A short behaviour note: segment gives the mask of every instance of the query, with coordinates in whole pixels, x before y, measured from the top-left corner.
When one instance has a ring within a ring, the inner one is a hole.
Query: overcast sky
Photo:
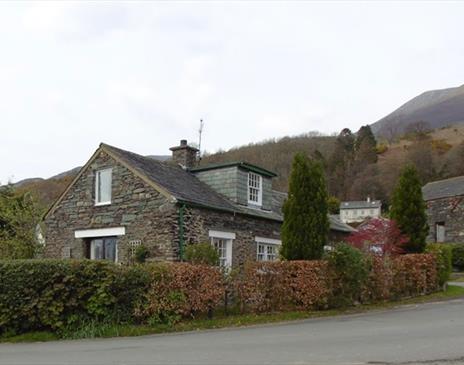
[[[168,149],[183,138],[196,142],[200,117],[205,120],[203,147],[211,152],[265,139],[317,130],[326,133],[339,132],[344,126],[356,131],[361,125],[374,122],[419,93],[431,89],[458,86],[464,83],[464,2],[392,2],[286,3],[261,2],[154,2],[128,3],[116,2],[44,3],[34,2],[0,2],[0,182],[17,181],[27,177],[47,177],[85,163],[101,141],[142,154],[169,154]]]

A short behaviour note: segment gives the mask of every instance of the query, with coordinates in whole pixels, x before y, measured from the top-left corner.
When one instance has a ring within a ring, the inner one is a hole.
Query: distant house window
[[[248,202],[251,204],[257,205],[261,205],[262,203],[262,177],[259,175],[255,173],[250,172],[248,175]]]
[[[235,233],[228,232],[214,231],[209,231],[210,241],[211,239],[211,245],[215,248],[218,253],[219,257],[219,266],[227,268],[232,266],[232,245],[235,238]]]
[[[113,262],[117,262],[117,245],[115,237],[106,237],[102,238],[95,238],[90,241],[90,259],[95,260],[108,260]]]
[[[374,215],[374,211],[372,208],[370,211],[370,215],[373,216]]]
[[[95,200],[95,205],[102,205],[111,204],[111,198],[112,176],[112,169],[103,169],[105,170],[100,170],[96,172],[96,177]]]
[[[260,237],[256,237],[255,240],[257,244],[257,261],[276,261],[278,258],[278,254],[281,244],[280,240],[270,239]]]
[[[445,242],[446,234],[445,227],[445,223],[443,222],[440,222],[436,223],[436,242]]]

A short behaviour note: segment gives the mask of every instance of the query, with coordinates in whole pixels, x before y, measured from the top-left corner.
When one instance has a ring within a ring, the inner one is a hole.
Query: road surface
[[[391,310],[328,318],[308,320],[276,325],[243,328],[126,338],[68,341],[27,344],[0,344],[0,364],[42,364],[46,365],[85,364],[97,365],[112,364],[142,365],[147,364],[196,364],[200,365],[219,364],[294,364],[298,365],[307,364],[329,365],[340,364],[401,364],[464,364],[464,299],[445,302],[406,306]]]

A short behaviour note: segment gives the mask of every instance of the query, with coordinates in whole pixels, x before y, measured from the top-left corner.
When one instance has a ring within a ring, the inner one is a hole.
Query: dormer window
[[[112,176],[112,170],[110,167],[109,169],[99,170],[96,173],[96,177],[95,200],[95,205],[107,205],[111,204],[111,198]]]
[[[262,176],[252,172],[248,172],[248,203],[252,205],[256,205],[261,206],[262,204]]]

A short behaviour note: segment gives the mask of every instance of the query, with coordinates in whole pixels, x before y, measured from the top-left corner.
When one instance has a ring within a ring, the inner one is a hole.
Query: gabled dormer
[[[261,167],[244,162],[233,162],[229,163],[218,164],[194,168],[190,170],[196,177],[230,200],[237,204],[263,210],[271,210],[272,198],[272,179],[276,174]]]

